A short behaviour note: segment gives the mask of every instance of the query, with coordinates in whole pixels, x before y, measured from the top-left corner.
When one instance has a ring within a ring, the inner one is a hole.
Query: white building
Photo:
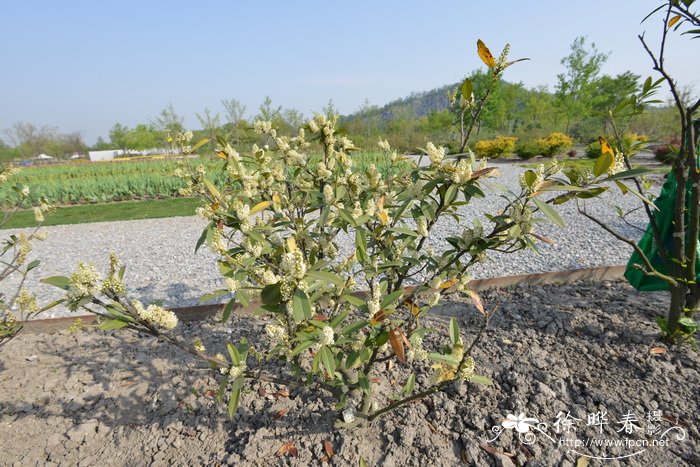
[[[120,149],[121,150],[111,150],[89,151],[88,153],[90,161],[98,161],[111,160],[115,158],[124,154],[124,151]]]

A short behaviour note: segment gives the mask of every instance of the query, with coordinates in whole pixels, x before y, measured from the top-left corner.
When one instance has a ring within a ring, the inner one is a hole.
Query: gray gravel
[[[194,216],[159,219],[100,223],[47,227],[48,239],[35,245],[30,257],[41,259],[41,265],[26,282],[27,288],[38,295],[41,304],[62,296],[59,290],[39,282],[40,278],[56,275],[67,275],[74,270],[79,261],[92,262],[101,270],[106,270],[110,252],[115,252],[127,267],[126,281],[132,297],[147,303],[163,299],[165,306],[184,306],[196,304],[201,295],[221,287],[222,283],[212,254],[203,248],[195,255],[194,246],[206,222]],[[625,264],[631,253],[631,248],[615,240],[601,229],[577,213],[574,203],[557,207],[567,225],[564,229],[548,224],[541,224],[537,232],[555,241],[553,245],[541,244],[540,255],[526,250],[513,255],[492,254],[487,262],[475,265],[471,273],[476,278]],[[619,221],[611,205],[631,208],[639,205],[638,199],[630,195],[623,197],[617,190],[612,194],[589,203],[589,211],[608,221],[626,235],[637,239],[641,232]],[[499,167],[501,175],[485,185],[488,191],[497,192],[494,182],[517,189],[519,174],[526,170],[513,163],[495,163],[490,164]],[[483,212],[496,212],[497,206],[492,195],[463,207],[460,212],[464,219],[472,219],[478,216],[486,225]],[[460,234],[462,227],[449,218],[435,226],[437,239]],[[629,219],[641,229],[647,224],[642,212]],[[351,251],[354,242],[349,238],[342,238],[340,252]],[[0,293],[15,290],[16,282],[6,281],[0,284]],[[68,315],[67,309],[56,308],[42,316],[53,317]],[[0,231],[0,238],[5,238],[17,230]],[[432,245],[438,251],[445,245],[438,242]]]

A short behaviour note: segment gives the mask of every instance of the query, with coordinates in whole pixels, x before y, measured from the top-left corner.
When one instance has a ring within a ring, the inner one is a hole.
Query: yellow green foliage
[[[475,145],[474,150],[477,155],[481,157],[497,158],[514,153],[517,138],[515,137],[497,136],[494,140],[484,140],[478,141]]]
[[[572,139],[567,135],[559,132],[555,132],[546,137],[541,140],[546,149],[544,150],[546,151],[544,155],[550,157],[556,154],[560,153],[569,148],[573,145]]]

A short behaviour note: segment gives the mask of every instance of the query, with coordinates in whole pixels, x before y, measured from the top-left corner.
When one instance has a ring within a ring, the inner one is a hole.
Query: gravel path
[[[204,248],[194,255],[194,246],[206,222],[194,216],[172,218],[73,225],[47,227],[48,239],[35,245],[31,258],[41,259],[41,265],[27,281],[26,286],[40,297],[40,304],[61,297],[59,290],[39,282],[40,278],[56,275],[67,275],[74,270],[79,261],[92,262],[101,270],[106,270],[110,252],[115,252],[127,267],[126,281],[132,296],[148,303],[163,299],[165,306],[183,306],[196,304],[201,295],[222,286],[213,255]],[[615,240],[599,228],[578,214],[573,203],[557,207],[568,225],[564,229],[548,224],[541,224],[537,232],[555,241],[553,245],[541,244],[540,255],[527,251],[512,255],[493,254],[490,260],[473,268],[472,275],[476,278],[625,264],[632,249]],[[589,209],[634,239],[640,235],[637,230],[621,223],[608,203],[630,208],[640,204],[631,194],[623,198],[616,189],[614,194],[589,203]],[[496,161],[491,164],[499,168],[502,175],[486,183],[487,191],[497,191],[496,183],[509,187],[518,187],[518,177],[525,169],[513,163],[500,163]],[[498,203],[494,203],[494,195],[462,207],[461,212],[465,219],[480,218],[486,224],[483,213],[496,211]],[[438,239],[461,233],[462,227],[449,218],[435,227]],[[349,238],[341,238],[340,253],[351,251],[354,242]],[[64,316],[68,314],[66,309],[55,308],[42,317]],[[640,228],[647,224],[642,212],[630,219]],[[15,283],[7,280],[0,285],[0,293],[14,290]],[[17,230],[0,231],[0,238],[5,238]],[[445,245],[438,242],[432,245],[438,250]]]

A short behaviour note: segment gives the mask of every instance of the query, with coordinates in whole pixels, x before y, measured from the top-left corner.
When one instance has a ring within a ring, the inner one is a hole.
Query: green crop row
[[[170,198],[178,196],[179,189],[185,186],[184,181],[174,175],[177,165],[177,160],[158,160],[117,161],[84,163],[71,163],[56,165],[35,166],[24,168],[13,178],[11,182],[0,187],[0,205],[10,204],[14,194],[10,185],[25,185],[31,188],[30,202],[36,203],[43,198],[54,205],[70,205],[132,200]],[[354,170],[364,171],[373,163],[384,174],[400,170],[404,167],[404,163],[393,163],[385,155],[377,153],[362,153],[353,155],[355,162]],[[217,185],[223,182],[221,170],[224,161],[212,158],[188,159],[185,163],[193,167],[203,164],[209,176]]]

